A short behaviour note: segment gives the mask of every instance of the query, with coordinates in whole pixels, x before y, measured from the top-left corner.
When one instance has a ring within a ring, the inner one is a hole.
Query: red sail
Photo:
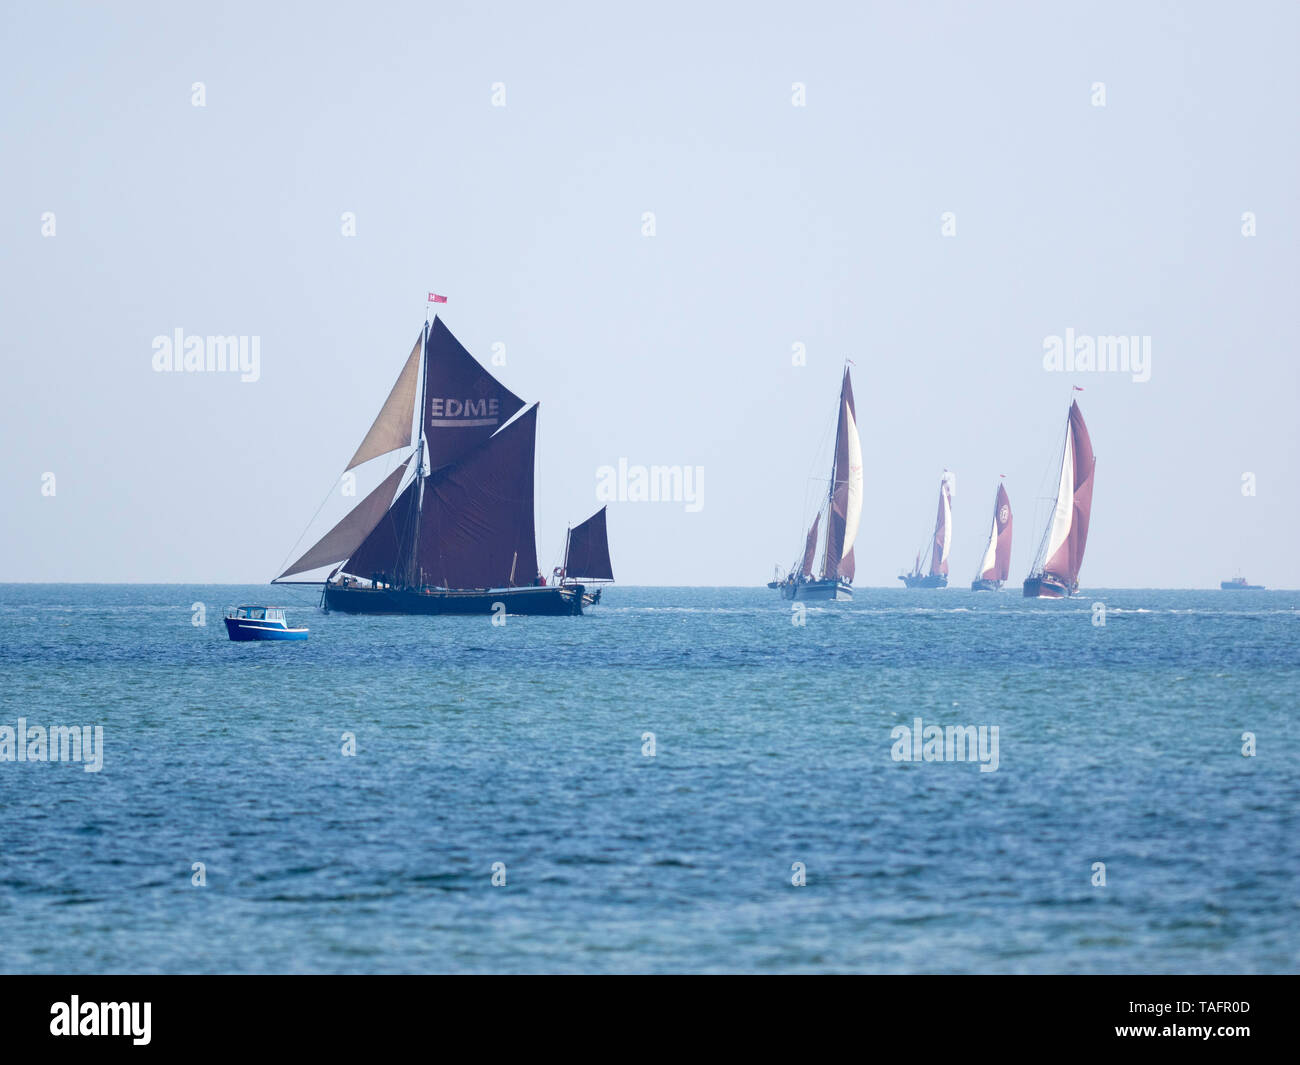
[[[951,499],[948,481],[946,476],[941,482],[937,516],[932,545],[932,558],[929,572],[931,576],[941,575],[947,576],[949,571],[947,559],[950,530]]]
[[[994,533],[996,541],[995,555],[993,565],[979,575],[984,579],[1005,581],[1009,576],[1013,518],[1005,486],[1000,484],[996,495],[993,519]]]
[[[456,464],[435,471],[427,478],[419,523],[416,579],[420,584],[452,588],[487,588],[532,586],[538,578],[534,522],[534,453],[538,407],[534,406]]]
[[[1044,572],[1061,579],[1069,586],[1075,585],[1082,564],[1089,526],[1095,461],[1089,434],[1076,400],[1071,405],[1069,413],[1070,440],[1073,458],[1073,511],[1069,534],[1053,555],[1045,563]]]
[[[565,576],[573,579],[614,580],[609,553],[606,519],[606,508],[602,507],[598,512],[569,531],[564,569]]]
[[[811,577],[813,570],[815,550],[816,550],[821,512],[819,511],[815,516],[814,521],[807,535],[801,571],[802,576],[806,579]]]
[[[424,425],[433,470],[452,464],[489,438],[524,406],[524,402],[499,383],[459,342],[439,319],[435,318],[430,327],[425,354]]]
[[[850,376],[846,366],[842,384],[836,439],[831,500],[823,574],[823,580],[850,576],[842,571],[843,548],[847,527],[847,516],[849,485],[849,434],[848,417],[856,418]]]

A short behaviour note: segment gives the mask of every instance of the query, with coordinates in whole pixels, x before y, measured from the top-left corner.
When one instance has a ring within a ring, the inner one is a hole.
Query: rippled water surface
[[[1070,602],[1025,601],[1013,592],[858,590],[855,603],[809,607],[804,625],[767,589],[614,589],[583,619],[365,618],[318,614],[306,590],[270,592],[313,631],[307,644],[230,644],[219,615],[226,604],[268,601],[264,587],[0,585],[0,725],[102,725],[103,771],[66,763],[0,761],[0,971],[910,971],[1223,972],[1294,971],[1300,964],[1300,750],[1295,705],[1300,688],[1300,593],[1096,591]],[[927,724],[998,726],[998,770],[984,774],[972,762],[895,762],[891,729],[919,717]],[[1256,735],[1257,756],[1242,757],[1244,731]],[[207,886],[192,887],[193,863],[205,863]],[[207,625],[192,625],[195,603],[207,605]],[[1106,886],[1093,886],[1095,862],[1105,862]],[[493,863],[504,863],[505,886],[493,887]],[[1093,602],[1106,603],[1105,625],[1094,625]],[[344,732],[355,735],[356,756],[343,756]]]

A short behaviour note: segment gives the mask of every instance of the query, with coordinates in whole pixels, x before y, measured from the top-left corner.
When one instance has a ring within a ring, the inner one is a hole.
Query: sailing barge
[[[1023,586],[1024,597],[1067,598],[1079,592],[1078,577],[1082,565],[1089,527],[1095,460],[1088,431],[1077,402],[1073,400],[1068,413],[1060,469],[1059,486],[1051,517],[1030,574]]]
[[[931,559],[928,573],[921,573],[922,553],[918,553],[913,569],[910,573],[898,576],[907,588],[943,588],[947,586],[948,566],[948,556],[951,537],[951,498],[950,477],[946,469],[941,480],[937,515],[931,546]]]
[[[971,584],[971,591],[993,591],[1001,589],[1009,574],[1012,539],[1012,514],[1005,486],[1000,483],[996,494],[989,540],[976,577]]]
[[[411,445],[418,432],[414,450],[338,524],[271,583],[316,584],[320,581],[286,581],[293,576],[334,565],[323,583],[322,608],[357,614],[482,614],[577,615],[596,598],[581,582],[566,577],[548,586],[538,567],[534,520],[534,465],[538,404],[528,407],[476,361],[438,317],[425,324],[389,396],[345,470]],[[570,538],[599,518],[600,537],[587,536],[582,575],[612,580],[602,511],[570,533]]]
[[[805,601],[848,601],[852,599],[851,584],[855,569],[853,549],[860,522],[863,485],[863,468],[860,438],[857,427],[850,373],[846,365],[842,381],[833,464],[825,503],[818,510],[806,535],[801,563],[785,577],[768,583],[769,588],[779,591],[783,599]],[[813,577],[823,513],[826,518],[820,578]]]

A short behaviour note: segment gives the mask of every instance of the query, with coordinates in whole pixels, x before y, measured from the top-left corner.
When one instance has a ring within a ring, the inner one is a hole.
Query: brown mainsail
[[[539,575],[535,542],[533,473],[538,404],[534,406],[456,463],[433,472],[426,480],[416,556],[421,583],[446,588],[503,588],[536,586]]]

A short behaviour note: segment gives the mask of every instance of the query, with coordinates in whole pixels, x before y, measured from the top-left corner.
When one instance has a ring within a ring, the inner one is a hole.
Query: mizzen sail
[[[602,507],[599,511],[569,531],[567,540],[564,567],[564,577],[576,579],[603,580],[614,580],[609,553],[606,520],[606,508]]]

